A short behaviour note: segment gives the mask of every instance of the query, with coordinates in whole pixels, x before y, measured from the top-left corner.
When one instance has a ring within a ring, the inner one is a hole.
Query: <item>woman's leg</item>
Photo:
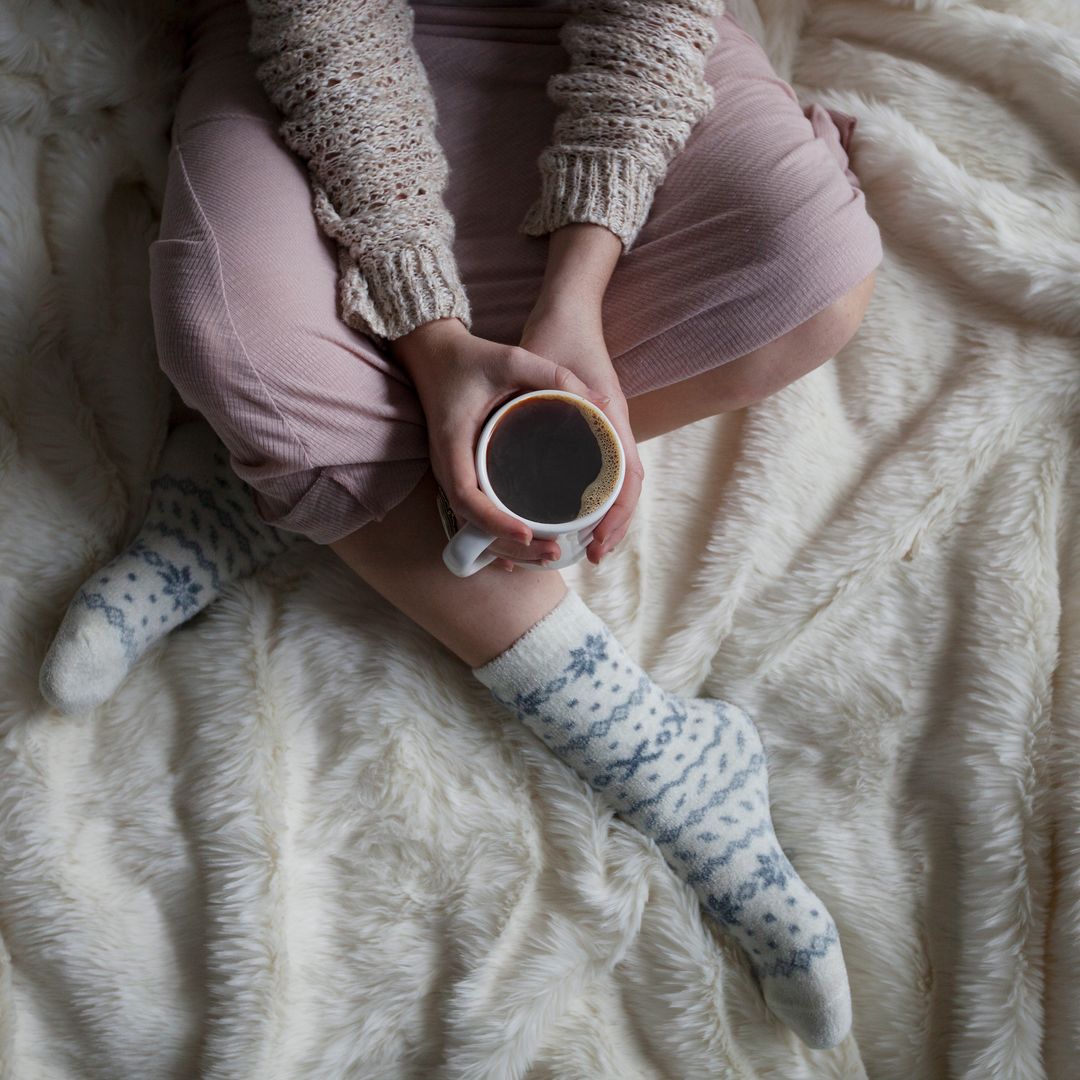
[[[439,552],[445,542],[435,507],[435,482],[429,469],[410,494],[387,514],[329,546],[368,584],[461,658],[497,700],[608,802],[628,822],[655,841],[673,873],[692,886],[708,914],[744,948],[770,1010],[812,1048],[835,1047],[852,1025],[850,991],[837,928],[824,903],[801,879],[777,840],[771,817],[765,751],[756,727],[745,711],[717,699],[687,699],[658,686],[557,572],[509,574],[490,565],[468,578],[459,578],[444,567]]]
[[[469,577],[459,578],[447,569],[440,556],[446,541],[435,503],[436,483],[430,468],[409,495],[382,518],[329,545],[364,581],[471,667],[477,667],[502,651],[552,608],[567,592],[559,571],[510,573],[492,564]]]
[[[876,269],[853,289],[823,311],[778,339],[737,359],[681,381],[627,399],[631,424],[636,440],[640,443],[706,417],[756,404],[837,355],[855,333],[870,302],[876,279]]]

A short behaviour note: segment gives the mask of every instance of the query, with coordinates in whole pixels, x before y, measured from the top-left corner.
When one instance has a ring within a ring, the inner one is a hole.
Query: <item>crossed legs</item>
[[[372,522],[330,545],[337,555],[381,595],[473,668],[498,655],[559,602],[567,590],[559,571],[509,574],[492,565],[467,578],[458,578],[445,568],[440,555],[445,542],[435,505],[435,481],[430,469],[407,497],[379,521]],[[871,274],[832,306],[772,343],[724,365],[678,383],[628,399],[632,429],[639,443],[710,415],[740,408],[761,400],[833,357],[854,334],[872,295],[875,273]]]

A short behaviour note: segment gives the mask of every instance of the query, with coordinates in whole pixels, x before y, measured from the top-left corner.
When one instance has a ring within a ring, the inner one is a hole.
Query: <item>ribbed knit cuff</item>
[[[600,643],[610,635],[604,622],[572,587],[554,607],[538,620],[501,653],[479,667],[471,669],[473,675],[504,701],[554,677],[564,666],[573,649]]]
[[[355,329],[385,340],[393,340],[428,322],[445,317],[457,317],[471,330],[471,311],[450,246],[432,243],[364,253],[358,262],[344,246],[339,249],[340,274],[340,295],[344,321]]]
[[[541,176],[540,196],[528,210],[518,230],[527,235],[543,235],[571,222],[590,222],[606,226],[623,240],[624,252],[631,248],[649,213],[658,182],[640,158],[607,150],[580,152],[554,150],[549,147],[540,155],[538,163]]]

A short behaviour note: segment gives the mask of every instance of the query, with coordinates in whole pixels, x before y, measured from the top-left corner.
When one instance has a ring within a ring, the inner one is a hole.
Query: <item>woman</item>
[[[799,102],[719,0],[576,0],[498,5],[357,0],[198,0],[176,120],[160,237],[151,247],[153,307],[160,363],[187,405],[166,446],[150,512],[135,544],[80,590],[42,671],[42,690],[60,707],[87,706],[111,690],[145,647],[297,535],[328,545],[367,582],[460,657],[501,702],[662,850],[668,863],[747,953],[771,1009],[812,1047],[835,1046],[851,1027],[850,993],[835,924],[784,856],[771,825],[764,751],[753,721],[733,704],[671,695],[655,684],[557,572],[509,576],[494,566],[462,580],[445,570],[436,496],[441,488],[455,513],[494,533],[502,565],[558,557],[557,542],[537,540],[478,489],[471,453],[482,421],[508,396],[529,388],[564,388],[596,399],[621,435],[629,466],[622,495],[595,530],[587,555],[597,565],[625,534],[644,479],[635,444],[706,416],[759,401],[833,356],[858,328],[883,251],[847,155],[855,119]]]

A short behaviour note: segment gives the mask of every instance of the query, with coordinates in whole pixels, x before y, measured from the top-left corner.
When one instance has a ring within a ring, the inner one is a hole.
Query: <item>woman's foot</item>
[[[656,842],[671,869],[697,892],[706,912],[743,946],[771,1011],[814,1049],[834,1046],[846,1036],[851,1024],[850,991],[837,929],[823,902],[802,881],[780,846],[770,816],[766,755],[757,729],[748,715],[736,706],[715,699],[687,699],[661,689],[630,657],[603,622],[572,589],[560,603],[507,650],[472,673],[560,758],[570,766],[626,820]]]
[[[301,537],[268,526],[257,513],[251,491],[231,470],[224,447],[211,427],[201,417],[171,429],[151,484],[150,508],[136,538],[128,548],[85,581],[70,604],[39,673],[39,687],[46,700],[63,713],[83,713],[108,699],[147,648],[210,604],[229,583],[249,575]]]

